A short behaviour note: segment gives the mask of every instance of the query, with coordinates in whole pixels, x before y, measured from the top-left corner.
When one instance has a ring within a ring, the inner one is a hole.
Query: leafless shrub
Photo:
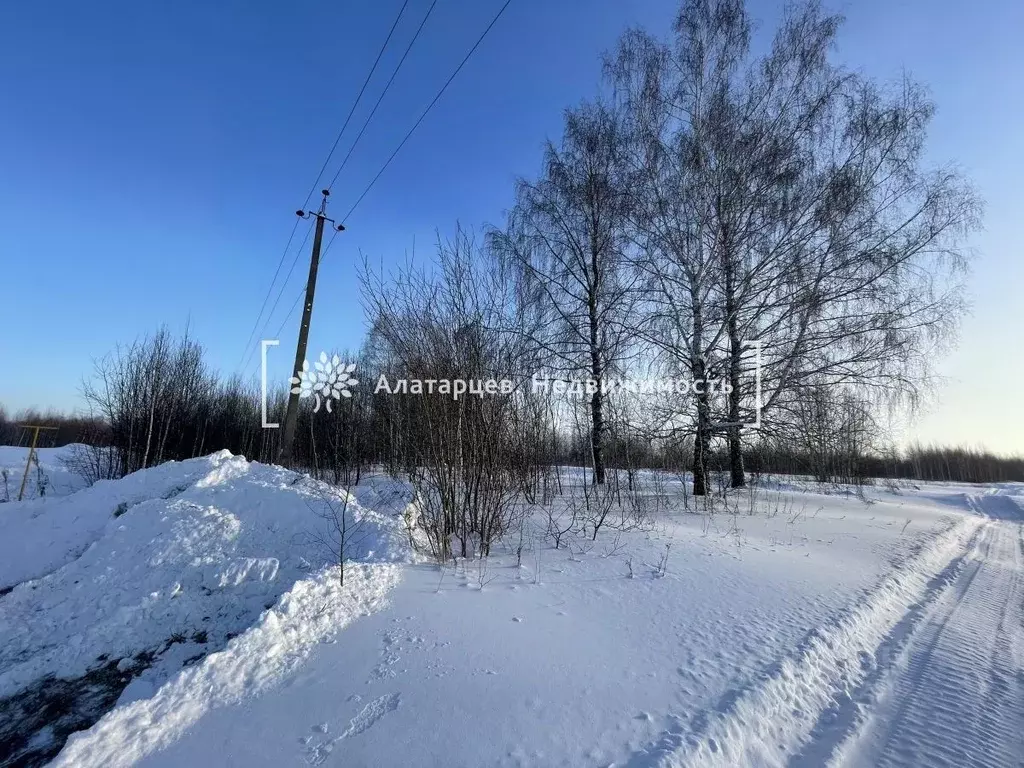
[[[311,497],[307,501],[307,505],[323,523],[321,527],[308,533],[309,541],[322,550],[338,568],[339,582],[343,587],[346,563],[365,555],[365,546],[373,532],[356,513],[349,487],[333,487],[312,480],[314,490]]]
[[[522,391],[479,395],[416,390],[397,396],[380,395],[374,404],[395,429],[389,429],[392,472],[404,471],[416,491],[419,510],[418,524],[424,530],[433,556],[442,561],[451,556],[489,555],[492,543],[512,529],[524,494],[532,498],[544,484],[544,473],[535,469],[541,438],[547,433],[542,410]],[[481,256],[468,234],[460,232],[452,241],[438,243],[439,274],[429,275],[411,268],[388,279],[365,267],[362,276],[364,293],[373,322],[372,353],[380,362],[385,388],[390,392],[387,376],[396,382],[509,380],[525,361],[521,337],[498,331],[520,322],[501,266]]]
[[[580,508],[571,498],[561,502],[557,502],[544,507],[546,522],[545,532],[552,540],[556,550],[560,548],[564,537],[580,529]]]
[[[659,561],[654,573],[654,574],[658,579],[666,575],[668,562],[671,549],[671,543],[667,543],[663,552],[660,557]]]
[[[66,453],[60,456],[59,461],[66,469],[84,479],[87,485],[91,486],[99,480],[114,479],[120,476],[121,462],[116,454],[116,448],[109,446],[79,444],[74,446]]]
[[[621,535],[617,533],[610,545],[605,547],[603,552],[602,557],[606,558],[613,557],[622,552],[625,546],[621,539]]]
[[[48,476],[43,469],[40,463],[39,458],[37,453],[33,453],[32,458],[36,471],[36,482],[35,487],[37,496],[44,499],[46,492],[50,482]]]

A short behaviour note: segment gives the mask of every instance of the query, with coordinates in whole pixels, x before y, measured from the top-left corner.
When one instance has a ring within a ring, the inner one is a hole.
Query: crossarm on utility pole
[[[33,430],[33,434],[29,452],[18,495],[18,501],[22,500],[25,487],[33,456],[36,450],[39,432],[43,430],[57,431],[59,427],[52,427],[36,425],[18,425],[24,429],[29,429]]]

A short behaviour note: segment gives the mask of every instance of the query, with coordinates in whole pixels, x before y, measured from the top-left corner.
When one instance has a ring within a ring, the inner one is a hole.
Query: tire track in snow
[[[799,651],[782,659],[767,678],[742,693],[703,730],[675,748],[650,757],[648,765],[734,768],[738,766],[785,766],[809,739],[823,713],[862,683],[871,668],[868,659],[895,632],[904,627],[908,616],[918,604],[933,601],[947,588],[964,560],[966,547],[986,524],[981,517],[969,516],[944,531],[852,607],[838,622],[816,632]]]
[[[927,616],[884,686],[877,706],[869,713],[866,726],[838,750],[834,764],[886,768],[920,765],[980,766],[1020,766],[1024,761],[1024,678],[1024,524],[1007,522],[1015,513],[1007,496],[984,496],[977,502],[982,511],[996,519],[986,527],[984,539],[970,556],[968,565],[952,591]]]
[[[963,556],[956,559],[934,579],[927,597],[912,607],[872,654],[864,654],[862,660],[865,673],[860,682],[854,689],[841,691],[820,715],[808,742],[788,763],[788,768],[817,768],[829,762],[844,743],[850,741],[863,726],[887,681],[918,633],[917,629],[935,607],[953,599],[976,576],[979,550],[984,545],[988,534],[988,526],[983,526],[976,532]]]

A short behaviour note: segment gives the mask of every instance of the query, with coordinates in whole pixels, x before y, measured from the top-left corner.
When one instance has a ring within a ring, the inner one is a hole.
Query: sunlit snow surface
[[[54,764],[73,766],[159,765],[532,766],[1020,765],[1024,651],[1021,516],[1024,486],[871,487],[864,495],[819,492],[815,485],[787,479],[736,495],[735,515],[685,512],[678,480],[667,483],[671,506],[645,530],[606,532],[561,548],[528,529],[520,568],[512,553],[516,540],[486,562],[472,560],[442,571],[410,554],[400,512],[408,497],[400,484],[377,477],[353,491],[352,511],[373,528],[343,588],[308,534],[324,521],[313,511],[323,489],[291,472],[220,454],[153,470],[17,513],[0,543],[6,549],[19,524],[48,568],[28,568],[15,559],[12,573],[36,577],[0,599],[0,696],[47,674],[78,676],[101,655],[124,658],[184,635],[123,691],[121,705],[69,740]],[[62,552],[46,553],[43,527],[57,531]],[[203,656],[194,635],[203,628],[216,651]],[[111,514],[126,498],[133,503],[119,518]],[[81,516],[73,526],[55,516]]]

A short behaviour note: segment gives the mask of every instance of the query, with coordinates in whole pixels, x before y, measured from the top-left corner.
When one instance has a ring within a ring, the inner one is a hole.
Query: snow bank
[[[229,452],[225,452],[183,462],[171,462],[129,475],[119,480],[101,480],[91,487],[60,498],[41,498],[5,504],[0,508],[0,590],[47,574],[78,557],[109,528],[117,528],[115,517],[144,502],[158,503],[184,490],[232,458]]]
[[[344,493],[281,468],[250,463],[225,451],[201,459],[162,465],[116,481],[103,482],[67,498],[15,506],[15,515],[4,520],[0,559],[8,582],[67,563],[43,578],[22,583],[0,600],[0,697],[9,696],[44,677],[74,678],[101,662],[116,659],[148,668],[122,695],[122,703],[154,693],[176,670],[204,656],[260,621],[263,633],[258,638],[240,639],[191,674],[205,707],[216,698],[213,683],[202,677],[226,668],[229,679],[218,683],[233,695],[247,687],[260,686],[277,668],[300,656],[305,644],[317,641],[339,616],[334,597],[351,598],[343,617],[378,599],[395,576],[390,568],[362,572],[350,588],[336,592],[330,585],[336,556],[323,543],[329,507],[339,509]],[[405,557],[400,520],[366,509],[350,496],[346,513],[359,535],[359,548],[349,554],[354,559],[394,562]],[[33,556],[7,561],[22,550]],[[249,653],[244,662],[231,659]]]
[[[356,617],[377,611],[400,576],[400,567],[389,563],[347,567],[345,587],[340,586],[336,567],[320,572],[315,578],[299,582],[274,608],[264,613],[256,627],[230,643],[223,652],[213,654],[160,689],[151,699],[137,701],[114,710],[89,730],[72,736],[52,766],[113,768],[132,765],[149,754],[173,742],[210,709],[239,701],[244,697],[261,692],[296,668],[316,644],[325,641]]]

